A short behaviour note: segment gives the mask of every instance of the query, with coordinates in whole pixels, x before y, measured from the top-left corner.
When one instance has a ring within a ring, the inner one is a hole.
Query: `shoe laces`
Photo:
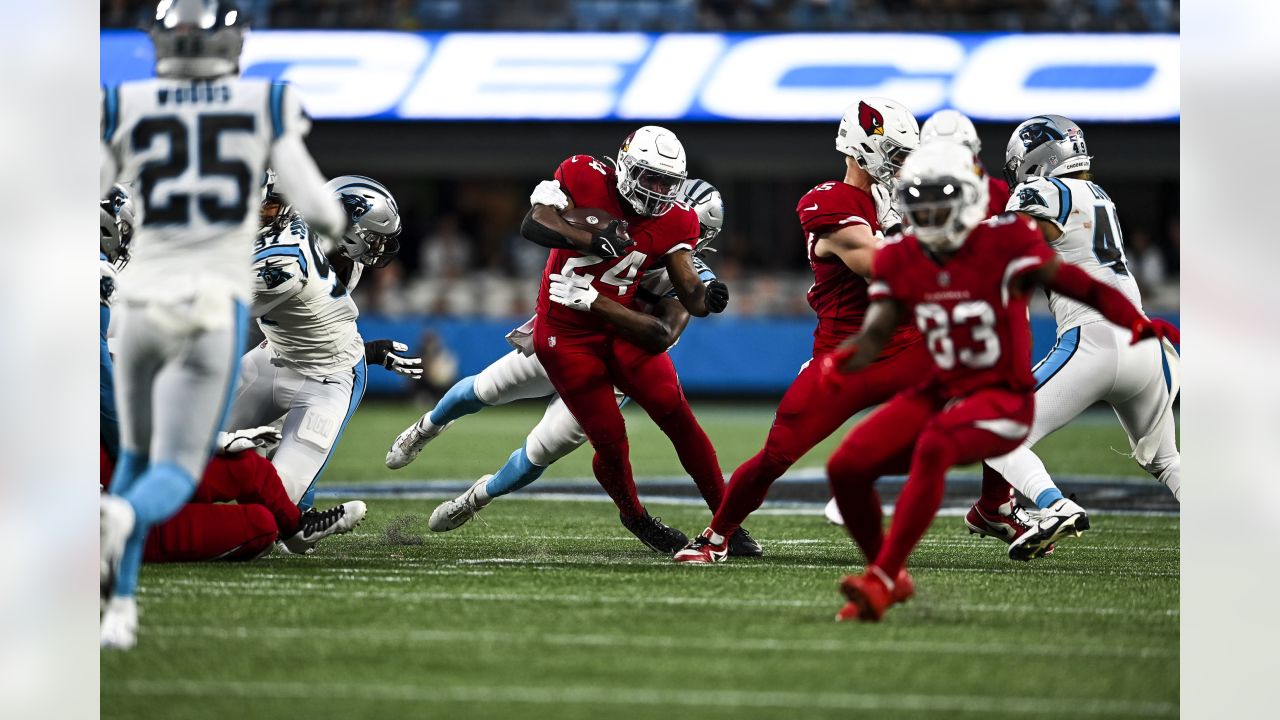
[[[317,511],[313,508],[302,514],[301,530],[305,533],[310,533],[330,527],[345,515],[345,508],[342,504],[324,511]]]

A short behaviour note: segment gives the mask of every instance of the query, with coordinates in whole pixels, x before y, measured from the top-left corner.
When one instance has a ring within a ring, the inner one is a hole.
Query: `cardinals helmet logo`
[[[884,135],[884,120],[882,115],[879,110],[869,105],[864,101],[860,101],[859,106],[858,120],[861,127],[867,135]]]

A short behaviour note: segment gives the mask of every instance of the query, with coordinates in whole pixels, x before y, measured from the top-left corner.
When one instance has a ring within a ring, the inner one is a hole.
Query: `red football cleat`
[[[883,579],[883,572],[872,566],[861,576],[845,576],[840,585],[840,589],[850,601],[835,615],[838,622],[857,619],[871,621],[879,621],[889,606],[905,602],[914,596],[914,581],[904,568],[896,576],[892,589],[886,586]]]

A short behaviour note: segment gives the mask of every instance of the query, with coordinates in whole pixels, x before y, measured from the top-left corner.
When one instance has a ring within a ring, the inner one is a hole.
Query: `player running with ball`
[[[827,464],[830,482],[848,530],[867,560],[865,573],[844,578],[839,588],[849,600],[836,619],[880,620],[890,605],[910,599],[914,589],[905,561],[931,523],[942,499],[945,473],[950,467],[1008,453],[1025,441],[1034,415],[1035,383],[1030,370],[1029,293],[1040,286],[1095,308],[1110,322],[1130,330],[1132,344],[1147,338],[1177,338],[1177,328],[1147,318],[1120,292],[1057,258],[1032,220],[1008,213],[986,220],[987,185],[974,169],[972,153],[962,145],[940,141],[923,146],[908,158],[900,174],[898,196],[911,230],[886,242],[875,256],[868,314],[862,330],[821,361],[824,380],[837,387],[851,381],[881,353],[903,319],[914,317],[937,371],[924,382],[902,392],[852,429]],[[909,470],[887,537],[882,530],[880,499],[873,486],[881,475]]]

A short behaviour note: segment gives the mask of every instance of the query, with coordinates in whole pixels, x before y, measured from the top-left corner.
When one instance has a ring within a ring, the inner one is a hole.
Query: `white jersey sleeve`
[[[282,194],[306,220],[313,229],[328,237],[339,237],[345,229],[347,218],[338,200],[324,190],[325,181],[302,141],[309,132],[311,123],[294,92],[287,85],[273,84],[271,89],[272,99],[272,131],[274,140],[271,153],[271,164],[277,175]]]
[[[1060,230],[1064,228],[1072,208],[1071,194],[1062,181],[1052,178],[1034,177],[1017,186],[1011,194],[1005,210],[1025,213],[1035,218],[1055,224]]]

